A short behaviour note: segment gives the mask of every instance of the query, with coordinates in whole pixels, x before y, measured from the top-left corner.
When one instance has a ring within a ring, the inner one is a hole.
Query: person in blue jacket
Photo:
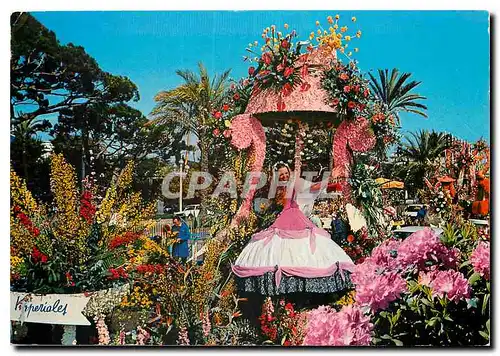
[[[175,216],[173,220],[174,227],[173,225],[172,231],[177,231],[178,233],[177,239],[173,246],[173,254],[172,252],[173,257],[178,258],[185,264],[189,255],[188,241],[191,235],[190,230],[187,224],[179,217]]]

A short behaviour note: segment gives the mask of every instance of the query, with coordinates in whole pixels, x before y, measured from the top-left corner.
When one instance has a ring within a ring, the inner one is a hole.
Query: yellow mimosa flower
[[[337,20],[341,17],[338,15],[339,14],[335,15],[335,19]]]
[[[356,22],[357,18],[356,20],[356,17],[352,17],[352,20],[351,18],[352,22]]]
[[[315,22],[316,26],[319,26],[321,24],[319,23],[321,22],[317,21]]]
[[[289,27],[289,26],[286,22],[284,25],[285,30],[286,29],[290,28]]]
[[[360,50],[358,48],[354,48],[354,51],[357,52]]]

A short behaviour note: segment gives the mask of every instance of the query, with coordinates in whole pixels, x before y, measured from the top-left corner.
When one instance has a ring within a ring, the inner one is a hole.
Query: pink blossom
[[[218,136],[220,133],[219,128],[218,130],[217,128],[213,130],[213,134],[214,136]]]
[[[429,270],[435,268],[427,265],[426,263],[430,261],[434,263],[440,263],[448,268],[456,268],[458,262],[459,252],[457,249],[449,249],[442,244],[437,235],[431,229],[428,228],[414,233],[402,242],[397,251],[397,258],[399,266],[404,269],[414,266],[420,271],[423,270]]]
[[[351,89],[351,87],[347,85],[345,86],[344,86],[343,90],[345,93],[349,93]]]
[[[148,331],[138,326],[137,328],[137,332],[136,345],[145,345],[146,342],[150,339],[150,335]]]
[[[179,331],[178,336],[177,344],[185,346],[190,345],[190,341],[189,339],[188,332],[185,326],[182,326]]]
[[[229,138],[231,135],[231,131],[229,130],[225,130],[223,131],[223,135],[225,138]]]
[[[470,261],[473,267],[475,272],[478,273],[486,279],[490,279],[490,246],[488,242],[479,242],[479,243],[475,250],[471,253]]]
[[[206,313],[202,313],[202,328],[203,334],[206,338],[208,336],[211,330],[211,325],[210,318],[208,310]]]
[[[398,272],[386,270],[380,266],[371,258],[367,258],[363,263],[356,265],[351,277],[352,281],[356,287],[356,295],[355,299],[357,304],[364,306],[369,306],[371,310],[375,312],[380,309],[386,309],[391,302],[399,298],[401,293],[407,291],[406,282]]]
[[[373,261],[373,262],[382,267],[391,268],[395,268],[397,264],[397,260],[396,258],[398,249],[401,243],[401,241],[393,239],[385,239],[380,245],[373,249],[370,257]]]
[[[98,339],[99,345],[107,345],[109,344],[111,340],[110,341],[109,331],[107,326],[103,317],[99,317],[96,321],[96,328],[98,332]]]
[[[329,306],[321,306],[309,312],[307,318],[306,332],[303,345],[310,346],[362,346],[369,345],[371,340],[371,333],[374,325],[370,322],[370,318],[364,314],[358,306],[349,305],[344,307],[338,312]]]
[[[468,282],[460,272],[452,270],[447,270],[445,271],[434,271],[427,274],[422,274],[421,278],[421,282],[423,285],[422,281],[428,285],[432,290],[432,295],[443,298],[445,296],[451,301],[457,302],[462,299],[470,297],[471,288]]]

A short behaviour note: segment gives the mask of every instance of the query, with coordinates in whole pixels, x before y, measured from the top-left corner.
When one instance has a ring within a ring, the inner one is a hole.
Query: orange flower
[[[354,241],[354,236],[350,234],[350,235],[347,236],[347,240],[350,244],[351,243]]]
[[[232,316],[236,318],[237,317],[241,316],[242,315],[240,311],[238,311],[234,313],[233,314]]]

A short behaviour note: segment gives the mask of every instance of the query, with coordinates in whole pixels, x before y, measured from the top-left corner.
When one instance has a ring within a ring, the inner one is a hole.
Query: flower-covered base
[[[338,270],[332,275],[327,277],[305,278],[283,275],[279,287],[276,286],[274,272],[268,272],[260,276],[242,278],[236,277],[237,287],[240,292],[249,292],[258,293],[262,295],[271,296],[300,292],[313,293],[332,293],[347,289],[352,288],[352,283],[350,277],[350,272]],[[343,279],[341,273],[343,273]]]

